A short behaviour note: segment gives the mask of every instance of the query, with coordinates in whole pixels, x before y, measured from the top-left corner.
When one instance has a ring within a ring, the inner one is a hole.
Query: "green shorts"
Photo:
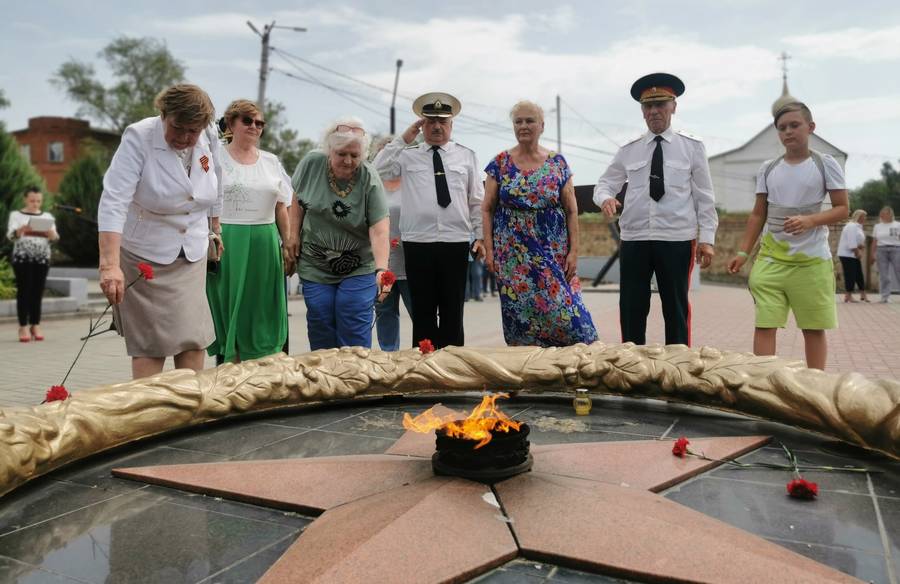
[[[793,310],[798,327],[805,330],[820,330],[837,328],[837,322],[835,298],[835,280],[832,261],[824,261],[801,265],[793,265],[772,261],[762,258],[755,262],[750,274],[749,285],[755,304],[757,328],[782,328],[787,324],[788,310]]]

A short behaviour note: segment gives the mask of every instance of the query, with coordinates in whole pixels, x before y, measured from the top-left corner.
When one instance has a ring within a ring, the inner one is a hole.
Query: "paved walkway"
[[[69,319],[47,320],[42,326],[47,340],[39,343],[18,343],[15,322],[0,323],[0,407],[38,404],[47,388],[60,382],[80,346],[79,338],[87,333],[88,317],[74,317]],[[894,304],[838,304],[840,328],[829,333],[829,349],[828,372],[858,371],[872,378],[900,379],[900,302],[896,296]],[[694,346],[708,345],[727,350],[750,351],[752,346],[753,302],[745,288],[704,285],[692,293]],[[123,341],[113,334],[109,333],[90,340],[81,358],[65,384],[70,391],[130,380],[130,363],[126,355]],[[500,346],[504,345],[498,297],[486,297],[484,302],[469,302],[466,306],[465,321],[468,346]],[[585,299],[603,342],[619,342],[618,309],[618,294],[587,291]],[[308,352],[305,324],[305,304],[293,296],[289,304],[291,353]],[[781,356],[803,359],[803,336],[792,324],[778,335],[778,351]],[[663,326],[658,297],[653,296],[647,342],[663,342]],[[403,344],[409,344],[411,337],[411,324],[404,313],[401,330]]]

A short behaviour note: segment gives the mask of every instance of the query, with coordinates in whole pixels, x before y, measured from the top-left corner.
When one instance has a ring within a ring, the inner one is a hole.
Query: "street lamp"
[[[395,104],[397,92],[400,69],[403,63],[402,59],[397,59],[396,64],[396,69],[395,80],[390,111],[390,133],[395,135]]]

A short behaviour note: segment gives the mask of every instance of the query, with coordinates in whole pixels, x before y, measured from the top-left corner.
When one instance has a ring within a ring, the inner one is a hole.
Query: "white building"
[[[784,154],[784,148],[780,142],[775,128],[770,120],[762,130],[742,146],[708,158],[718,208],[730,212],[749,212],[755,203],[756,181],[757,173],[764,162]],[[846,163],[847,154],[818,135],[814,133],[810,138],[810,148],[831,155],[844,167]],[[782,95],[773,103],[772,114],[784,105],[798,100],[789,94],[785,78]]]

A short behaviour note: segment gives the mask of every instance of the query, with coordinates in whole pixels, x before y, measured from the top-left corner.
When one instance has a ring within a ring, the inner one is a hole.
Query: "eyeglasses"
[[[365,135],[366,133],[363,128],[346,125],[337,125],[333,133],[352,133],[358,135]]]
[[[256,129],[263,130],[266,124],[266,122],[262,120],[256,120],[248,116],[244,116],[241,120],[244,125],[247,126],[255,125]]]

